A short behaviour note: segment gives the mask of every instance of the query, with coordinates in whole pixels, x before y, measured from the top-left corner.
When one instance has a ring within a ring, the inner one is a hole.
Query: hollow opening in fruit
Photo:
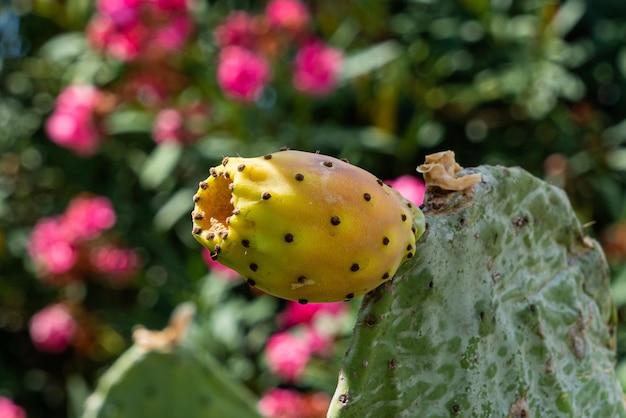
[[[219,176],[214,178],[209,184],[202,197],[196,204],[198,209],[204,213],[203,221],[200,224],[203,230],[207,230],[216,235],[222,235],[228,231],[227,218],[233,215],[234,207],[231,202],[232,194],[230,187],[232,183],[232,180],[223,176]]]

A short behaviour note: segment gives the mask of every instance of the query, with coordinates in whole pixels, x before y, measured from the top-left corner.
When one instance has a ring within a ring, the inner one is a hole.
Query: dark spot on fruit
[[[216,244],[214,250],[216,254],[219,254],[221,251],[221,246],[218,244]]]
[[[208,232],[205,238],[208,240],[213,240],[215,238],[215,234],[211,232]]]
[[[479,317],[481,321],[484,320],[485,314],[484,312],[480,312],[479,315]]]
[[[407,258],[412,258],[413,257],[413,253],[412,252],[408,252],[410,253],[407,253]]]
[[[284,152],[282,151],[287,151],[290,149],[287,147],[283,147],[279,148],[279,151]]]
[[[353,263],[350,268],[351,271],[355,272],[359,270],[360,268],[359,264],[355,263]]]
[[[434,286],[434,284],[432,280],[431,280],[428,285],[428,286],[431,290]]]
[[[257,271],[258,269],[258,265],[255,263],[251,263],[249,266],[249,268],[253,271]]]
[[[331,224],[335,226],[339,225],[340,223],[341,222],[339,217],[337,216],[332,216],[331,219]]]
[[[384,237],[382,241],[383,243],[383,245],[388,245],[390,241],[389,238],[385,237]]]
[[[216,259],[217,261],[218,255],[217,253],[216,253],[210,253],[210,256],[211,260],[215,261]]]
[[[305,305],[309,302],[308,301],[307,299],[299,299],[298,302],[299,303],[303,305]]]
[[[193,201],[197,203],[200,199],[200,196],[196,194],[193,197]]]
[[[199,183],[199,187],[204,190],[206,190],[208,186],[208,185],[206,181],[202,181]]]
[[[245,239],[241,241],[242,246],[248,248],[250,247],[250,241],[246,239]]]
[[[393,371],[391,370],[395,370],[397,366],[396,361],[395,359],[390,359],[388,363],[388,370]]]
[[[213,177],[217,177],[218,175],[215,168],[213,167],[212,166],[209,170],[209,172]]]
[[[229,160],[229,158],[228,157],[224,157],[222,161],[222,165],[225,166],[228,164]]]
[[[403,213],[401,216],[401,218],[403,222],[407,220],[407,218],[406,214]]]
[[[229,234],[230,233],[227,232],[223,233],[222,238],[224,240],[226,240],[228,238]]]
[[[413,248],[411,244],[410,243],[407,247],[407,251],[411,251]]]
[[[458,223],[461,228],[465,228],[467,225],[466,217],[462,216],[458,219]]]
[[[204,217],[202,213],[200,212],[194,212],[193,217],[194,220],[202,220]]]
[[[348,404],[350,400],[350,397],[348,393],[341,393],[338,398],[338,402],[342,404],[344,406]]]
[[[453,413],[457,414],[459,413],[461,409],[459,405],[455,404],[452,407],[452,409]]]
[[[240,209],[239,208],[235,208],[232,212],[233,215],[238,215],[240,213]]]
[[[306,276],[300,276],[297,278],[297,282],[301,284],[304,284],[306,280]]]
[[[384,184],[384,183],[381,179],[377,179],[377,183],[381,186],[385,185]]]
[[[287,243],[293,242],[294,238],[293,234],[289,233],[286,233],[284,237],[285,242],[289,242]]]
[[[271,194],[268,192],[264,192],[262,195],[262,199],[265,200],[267,200],[271,198]]]
[[[333,166],[333,163],[329,161],[324,161],[323,164],[325,167],[329,167],[329,168]]]
[[[230,223],[230,219],[231,217],[230,216],[225,218],[225,222],[228,226]]]
[[[193,234],[195,235],[199,235],[202,231],[203,230],[199,227],[194,227],[192,231]]]
[[[232,192],[234,189],[234,183],[230,183],[228,186],[229,190]]]
[[[366,201],[370,201],[371,199],[371,195],[368,193],[364,193],[364,195],[363,196]]]
[[[249,286],[254,287],[256,284],[255,280],[251,279],[253,278],[248,278],[250,279],[247,279],[247,282]]]
[[[262,157],[266,160],[270,160],[272,157],[272,155],[271,154],[267,154]]]
[[[349,163],[348,159],[346,158],[342,158],[340,159],[342,162]]]
[[[300,173],[296,173],[298,174],[295,174],[294,178],[298,181],[303,181],[304,179],[304,175]]]
[[[411,229],[414,235],[415,233],[416,235],[417,229],[414,225]]]
[[[230,174],[227,172],[225,172],[224,175],[225,178],[230,178]]]
[[[391,275],[387,272],[382,276],[382,280],[387,280],[390,276]]]
[[[349,300],[349,299],[353,299],[355,295],[353,294],[355,293],[349,293],[344,297]]]
[[[238,165],[237,170],[241,172],[242,171],[245,169],[245,164],[241,163],[243,164]]]
[[[408,201],[407,206],[408,208],[412,208],[414,206],[409,202]]]
[[[371,327],[375,325],[376,323],[376,317],[373,315],[368,315],[365,319],[365,324],[369,327]]]

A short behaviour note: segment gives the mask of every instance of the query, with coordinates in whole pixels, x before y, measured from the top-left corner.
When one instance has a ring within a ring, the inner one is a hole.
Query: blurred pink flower
[[[18,405],[14,403],[11,399],[4,397],[0,397],[0,418],[26,418],[26,414],[24,409]]]
[[[206,120],[209,114],[209,110],[207,106],[200,102],[195,102],[180,109],[168,108],[162,109],[157,115],[153,124],[152,135],[155,142],[159,144],[167,142],[177,142],[183,144],[188,144],[193,142],[200,138],[206,131]]]
[[[328,356],[332,355],[334,344],[334,340],[333,336],[327,333],[321,332],[321,330],[313,326],[305,326],[303,337],[311,353],[312,354],[324,356]]]
[[[55,109],[46,122],[46,130],[51,140],[81,156],[89,156],[95,153],[100,143],[100,134],[96,125],[94,110],[101,97],[101,93],[95,87],[86,85],[70,85],[57,97]]]
[[[424,182],[420,179],[414,176],[408,175],[402,175],[396,179],[385,182],[396,190],[408,200],[419,206],[422,204],[426,188]]]
[[[112,284],[118,286],[127,284],[128,281],[137,270],[140,260],[139,256],[133,249],[121,248],[111,244],[106,244],[93,249],[90,254],[90,262],[96,272],[101,274]]]
[[[27,251],[42,275],[60,275],[68,273],[75,265],[77,260],[77,251],[64,226],[61,217],[41,218],[35,225],[29,237]]]
[[[186,0],[98,0],[98,12],[89,22],[87,30],[87,39],[93,47],[123,61],[129,61],[138,59],[153,53],[160,54],[164,51],[177,51],[184,46],[193,30],[193,23],[187,9]]]
[[[84,196],[79,196],[71,200],[65,212],[63,220],[63,226],[66,230],[68,235],[75,240],[89,240],[98,237],[102,232],[111,228],[116,223],[116,215],[112,205],[108,198],[99,196],[92,197]]]
[[[69,311],[64,305],[58,304],[53,304],[39,311],[30,319],[29,330],[32,342],[37,349],[41,351],[57,353],[64,351],[68,346],[75,334],[78,328],[76,323]]]
[[[217,45],[221,47],[236,46],[252,49],[256,42],[255,36],[253,32],[253,16],[244,11],[234,11],[227,16],[216,28],[213,34]]]
[[[266,418],[294,418],[298,417],[301,410],[301,394],[297,391],[289,389],[284,389],[276,388],[270,390],[263,395],[257,406],[259,413]]]
[[[202,252],[203,259],[210,270],[218,276],[227,280],[239,280],[240,276],[237,272],[231,269],[212,259],[211,258],[210,253],[207,249],[203,249]]]
[[[139,7],[143,0],[98,0],[96,4],[98,12],[110,18],[116,27],[124,27],[135,22],[139,19],[140,7]]]
[[[292,301],[288,301],[285,309],[279,316],[279,321],[284,328],[289,328],[301,324],[311,324],[316,316],[325,314],[333,316],[338,316],[347,313],[349,305],[343,302],[323,303],[314,303],[302,304]]]
[[[330,47],[318,40],[313,40],[302,46],[296,55],[294,65],[293,84],[296,89],[306,94],[313,96],[324,96],[329,94],[336,88],[339,71],[343,61],[343,54],[338,50]]]
[[[266,15],[271,26],[296,34],[304,32],[309,24],[311,17],[307,7],[301,0],[271,0],[266,7]]]
[[[121,27],[116,26],[114,21],[108,15],[96,14],[90,21],[86,29],[86,36],[88,41],[92,47],[99,51],[103,51],[115,58],[122,61],[128,61],[137,57],[140,52],[142,39],[147,30],[141,22],[137,21],[133,21]]]
[[[260,97],[265,86],[271,80],[271,70],[269,65],[263,57],[253,52],[241,47],[235,46],[230,46],[223,49],[220,54],[217,75],[218,82],[224,93],[227,97],[244,102],[252,102],[256,100]]]
[[[193,26],[192,22],[189,16],[185,14],[181,14],[173,19],[165,25],[159,29],[155,30],[151,41],[158,47],[171,51],[176,51],[184,46],[192,32]]]
[[[307,344],[306,339],[300,338],[294,334],[287,332],[279,332],[272,335],[268,340],[265,351],[268,367],[274,374],[288,382],[294,382],[302,376],[310,357],[311,352]]]

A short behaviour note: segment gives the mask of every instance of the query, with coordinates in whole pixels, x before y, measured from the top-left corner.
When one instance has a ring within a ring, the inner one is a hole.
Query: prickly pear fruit
[[[210,170],[211,176],[200,184],[194,199],[193,236],[210,251],[216,260],[240,273],[250,285],[276,296],[305,303],[347,300],[369,291],[392,278],[400,264],[415,255],[415,239],[423,232],[424,220],[421,211],[388,186],[371,174],[342,160],[319,154],[287,150],[255,158],[226,157],[219,166]]]
[[[564,192],[520,169],[484,166],[462,172],[482,174],[482,181],[467,190],[452,193],[429,187],[423,207],[428,228],[417,244],[415,256],[401,267],[393,280],[366,295],[359,313],[350,345],[343,362],[338,385],[327,417],[346,417],[626,417],[622,392],[614,373],[616,316],[610,293],[608,268],[598,243],[585,236]]]
[[[121,356],[99,380],[96,390],[86,400],[82,418],[101,418],[176,417],[195,418],[218,417],[222,418],[261,417],[256,410],[257,399],[242,385],[233,380],[218,362],[206,353],[201,353],[183,343],[183,337],[191,319],[189,305],[184,305],[174,313],[171,323],[165,330],[156,332],[138,328],[133,335],[135,344]]]

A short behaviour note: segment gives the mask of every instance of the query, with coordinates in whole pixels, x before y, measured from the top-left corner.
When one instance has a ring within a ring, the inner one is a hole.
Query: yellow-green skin
[[[368,172],[345,161],[319,154],[288,150],[253,158],[226,157],[220,166],[211,169],[211,176],[201,183],[194,199],[193,236],[212,253],[213,258],[238,272],[250,285],[275,296],[304,303],[348,300],[365,293],[391,279],[402,262],[414,255],[416,238],[424,232],[424,217],[420,210],[387,185]]]

